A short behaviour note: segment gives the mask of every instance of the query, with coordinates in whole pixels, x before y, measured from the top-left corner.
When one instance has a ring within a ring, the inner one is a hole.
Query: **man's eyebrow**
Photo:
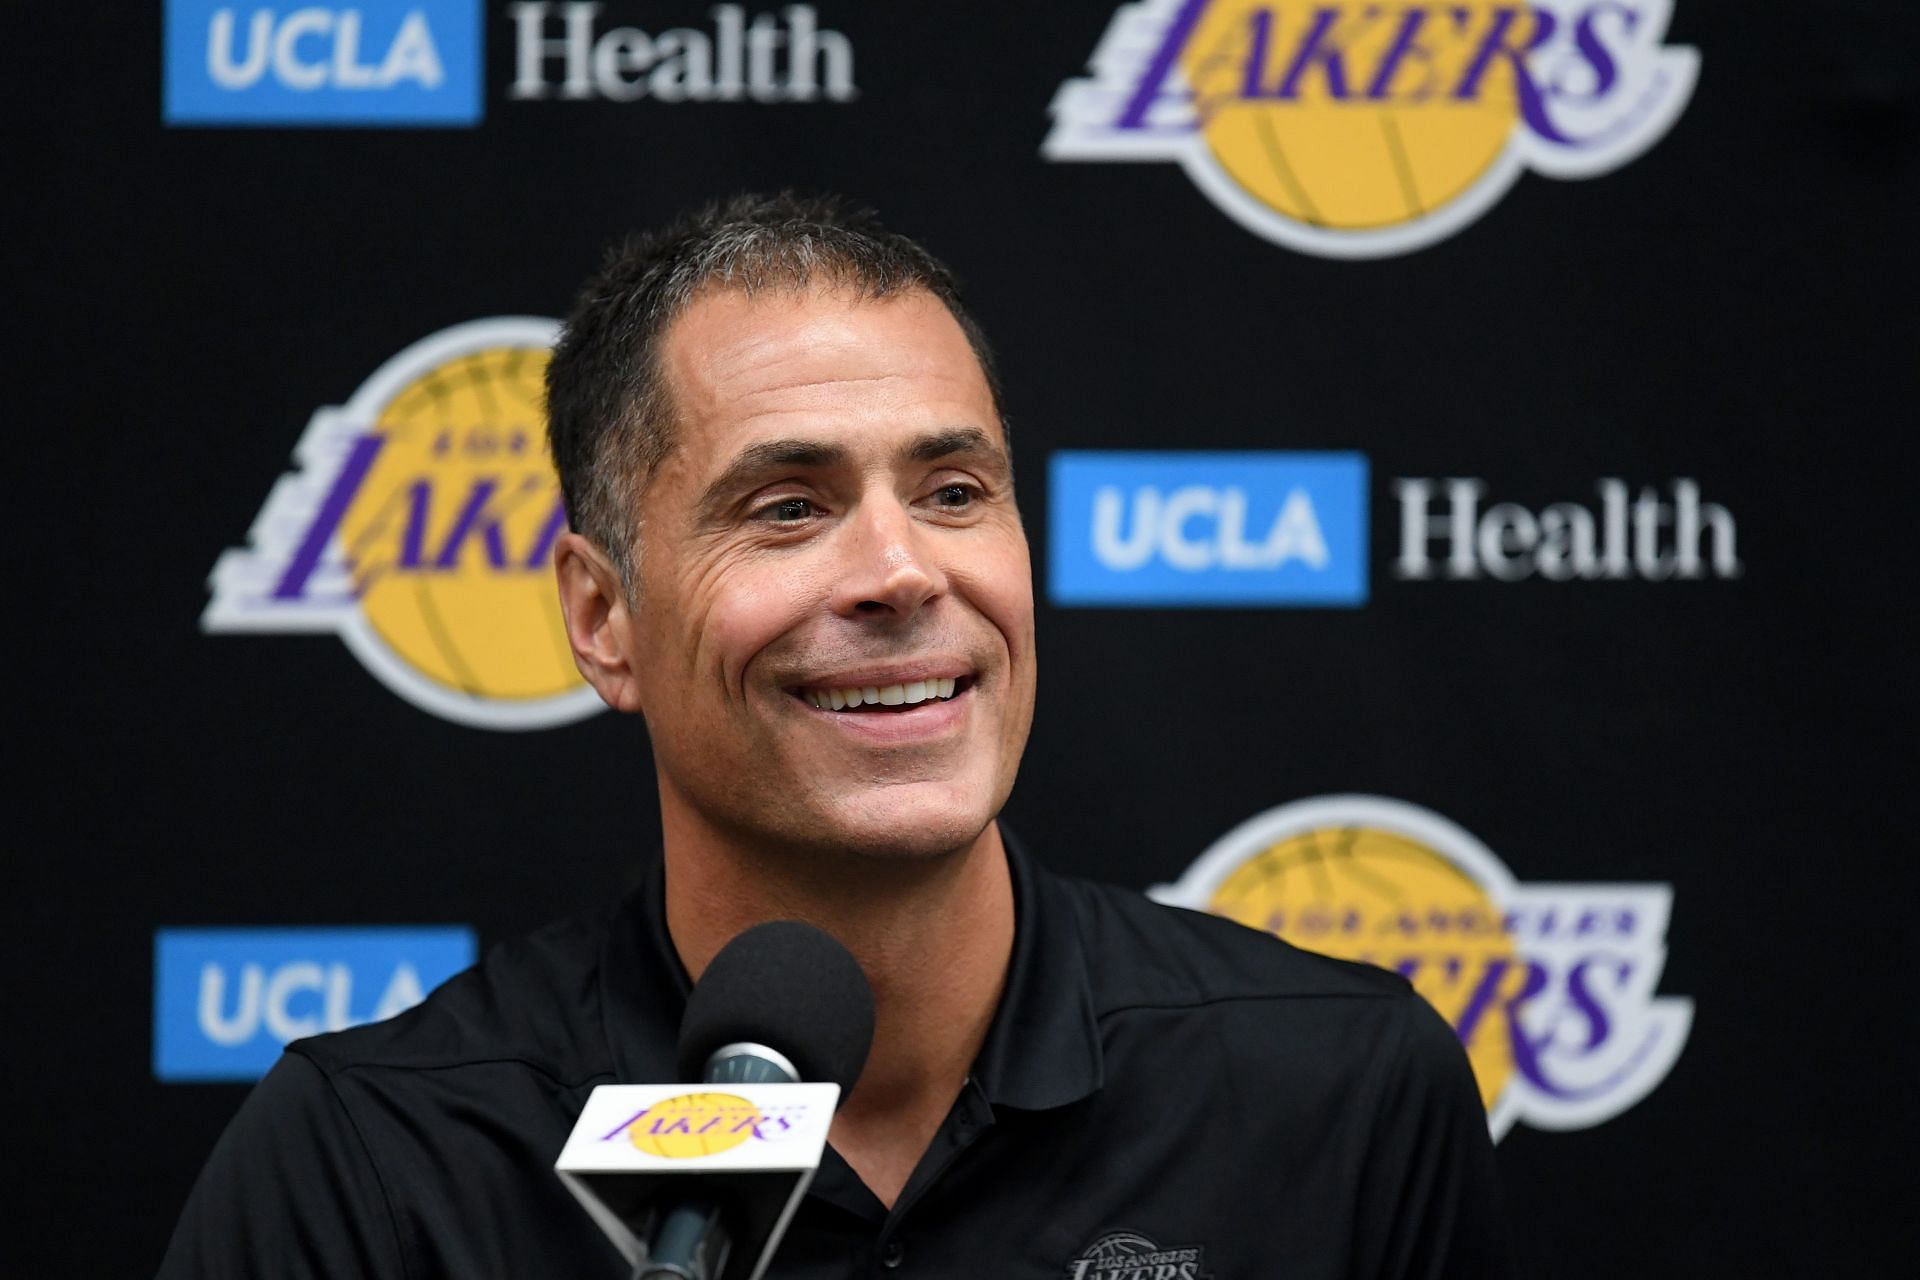
[[[696,509],[710,512],[724,505],[729,495],[747,486],[761,474],[794,468],[818,470],[842,464],[848,457],[845,447],[800,437],[760,442],[742,450],[703,491]],[[932,462],[957,455],[981,455],[1003,469],[1008,466],[1002,450],[989,434],[977,427],[955,427],[920,436],[904,446],[899,455],[908,462]]]
[[[742,450],[704,491],[699,501],[699,508],[708,509],[724,500],[726,496],[760,473],[794,467],[813,469],[829,467],[844,461],[847,453],[841,446],[798,438],[764,441]]]
[[[906,460],[917,462],[932,462],[958,454],[985,455],[997,462],[1004,464],[1005,460],[1001,449],[987,433],[977,427],[955,427],[923,436],[908,444],[901,452]]]

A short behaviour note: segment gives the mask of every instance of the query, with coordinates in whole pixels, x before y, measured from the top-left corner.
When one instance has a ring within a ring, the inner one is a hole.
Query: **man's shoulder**
[[[296,1041],[250,1094],[222,1137],[180,1221],[162,1276],[359,1276],[528,1274],[546,1265],[576,1274],[611,1274],[609,1248],[548,1169],[592,1085],[613,1078],[600,981],[609,916],[564,922],[489,949],[481,963],[445,982],[414,1008],[386,1021]],[[474,1230],[495,1204],[521,1205],[526,1225],[504,1234]]]
[[[1227,919],[1155,902],[1138,892],[1062,877],[1058,882],[1073,902],[1094,1013],[1110,1042],[1129,1045],[1126,1061],[1157,1063],[1160,1071],[1200,1069],[1251,1073],[1270,1084],[1284,1078],[1295,1101],[1321,1099],[1329,1105],[1351,1105],[1358,1096],[1397,1106],[1426,1098],[1439,1111],[1485,1123],[1467,1057],[1453,1027],[1399,974],[1374,965],[1317,954]],[[1198,1044],[1208,1049],[1197,1058],[1190,1050]],[[1164,1034],[1184,1025],[1181,1035]]]
[[[1299,948],[1272,935],[1208,913],[1162,904],[1132,890],[1070,877],[1054,877],[1074,905],[1096,1007],[1104,1016],[1132,1009],[1198,1007],[1219,1004],[1324,1000],[1401,1001],[1413,992],[1402,976],[1372,965],[1330,957]]]
[[[488,949],[479,963],[447,980],[415,1007],[388,1020],[296,1041],[288,1051],[306,1058],[331,1078],[347,1073],[438,1072],[469,1066],[519,1066],[568,1087],[611,1069],[602,1011],[601,969],[610,913],[604,910],[558,922]]]

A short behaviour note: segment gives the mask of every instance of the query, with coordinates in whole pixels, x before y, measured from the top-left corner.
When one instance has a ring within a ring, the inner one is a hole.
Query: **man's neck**
[[[866,974],[875,996],[875,1037],[865,1070],[833,1121],[832,1142],[882,1201],[891,1206],[965,1083],[998,1006],[1011,955],[1014,921],[1011,878],[999,832],[992,823],[967,847],[936,858],[894,859],[816,856],[748,848],[670,816],[666,824],[666,913],[672,940],[684,966],[696,980],[724,944],[750,926],[771,919],[801,919],[822,928],[848,948]]]

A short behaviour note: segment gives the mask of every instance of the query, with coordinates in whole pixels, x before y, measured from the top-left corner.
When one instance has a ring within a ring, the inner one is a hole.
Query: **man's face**
[[[652,738],[665,805],[679,803],[711,827],[750,842],[875,854],[929,855],[962,847],[977,836],[1005,802],[1028,733],[1036,684],[1029,551],[1013,500],[1007,444],[978,361],[949,311],[925,292],[864,301],[825,289],[758,296],[720,289],[699,297],[665,334],[661,359],[677,418],[674,446],[644,496],[637,604],[630,622],[634,686]]]

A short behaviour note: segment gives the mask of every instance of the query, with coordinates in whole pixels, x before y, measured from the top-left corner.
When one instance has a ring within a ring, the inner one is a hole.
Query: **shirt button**
[[[882,1265],[889,1270],[899,1268],[904,1262],[904,1246],[898,1239],[888,1240],[884,1247],[881,1259]]]

